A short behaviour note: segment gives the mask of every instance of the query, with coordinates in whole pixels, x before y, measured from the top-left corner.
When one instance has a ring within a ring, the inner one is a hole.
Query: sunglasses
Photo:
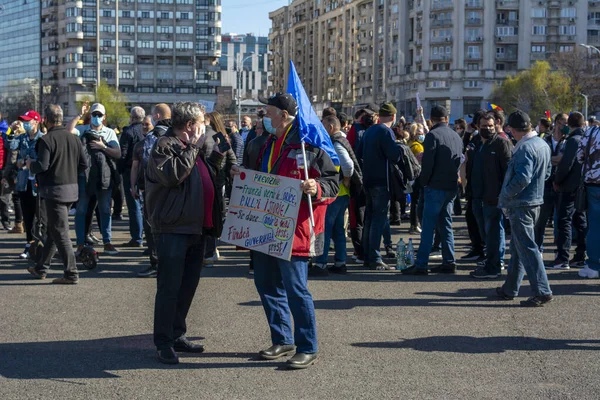
[[[101,113],[93,113],[92,116],[95,117],[103,117],[103,114]]]

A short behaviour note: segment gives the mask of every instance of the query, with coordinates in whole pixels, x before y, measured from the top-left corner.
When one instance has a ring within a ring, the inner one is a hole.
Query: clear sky
[[[269,12],[273,11],[283,6],[288,5],[288,0],[222,0],[222,33],[235,33],[239,34],[252,33],[261,36],[268,36],[269,29],[271,28],[271,22],[268,17]]]

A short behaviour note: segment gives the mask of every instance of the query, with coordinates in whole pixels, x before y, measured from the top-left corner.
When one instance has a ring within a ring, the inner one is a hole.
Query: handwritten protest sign
[[[228,211],[221,239],[228,243],[260,252],[282,259],[290,260],[295,230],[302,194],[300,190],[300,180],[248,170],[241,168],[241,174],[235,177]]]

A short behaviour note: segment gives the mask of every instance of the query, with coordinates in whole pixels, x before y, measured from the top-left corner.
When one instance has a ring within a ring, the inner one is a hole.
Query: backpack
[[[142,163],[141,170],[145,171],[149,160],[150,154],[155,144],[159,138],[165,134],[168,129],[168,127],[161,125],[159,125],[154,128],[152,132],[148,133],[144,139],[142,158]]]
[[[405,179],[408,181],[412,181],[416,180],[419,176],[421,172],[421,166],[418,161],[409,147],[405,145],[401,145],[401,154],[400,161],[404,174]]]

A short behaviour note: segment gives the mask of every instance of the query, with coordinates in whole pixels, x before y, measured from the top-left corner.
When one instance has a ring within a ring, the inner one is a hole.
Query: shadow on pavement
[[[148,369],[214,369],[266,367],[276,369],[281,363],[265,362],[257,362],[252,359],[257,354],[251,353],[205,353],[197,355],[187,354],[181,358],[181,364],[174,366],[167,366],[157,362],[151,334],[78,341],[66,341],[19,343],[0,343],[0,353],[2,357],[0,364],[0,376],[10,379],[63,379],[116,378],[121,377],[112,371]],[[221,362],[196,362],[195,358],[199,360],[208,358],[245,359],[245,361]]]
[[[546,339],[531,337],[509,336],[491,337],[453,336],[433,336],[428,337],[388,342],[368,342],[351,344],[355,347],[389,349],[409,349],[426,352],[445,352],[475,354],[502,353],[508,351],[542,351],[565,350],[600,350],[600,340],[579,340],[557,339]]]

